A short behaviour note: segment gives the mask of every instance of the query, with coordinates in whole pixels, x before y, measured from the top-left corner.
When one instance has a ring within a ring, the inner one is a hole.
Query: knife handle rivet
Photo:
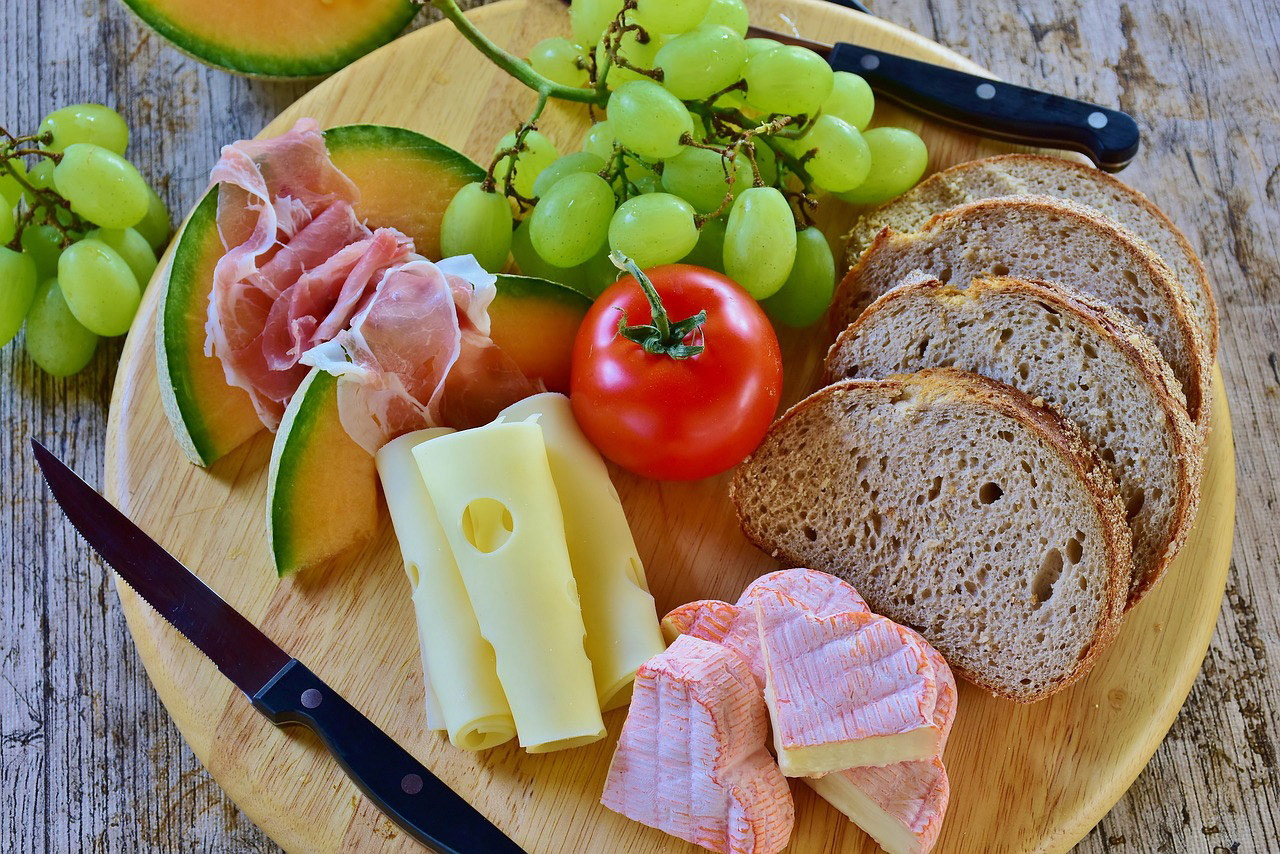
[[[990,100],[994,98],[996,94],[996,89],[991,83],[982,83],[977,86],[975,92],[978,98],[985,100]]]
[[[424,784],[422,779],[417,773],[409,773],[402,778],[401,783],[402,791],[410,795],[417,795],[422,789]]]
[[[877,55],[871,54],[864,54],[859,61],[860,66],[864,69],[869,71],[878,68],[880,64],[880,59]]]
[[[315,709],[321,704],[322,698],[321,692],[313,688],[308,688],[301,695],[301,702],[305,709]]]
[[[1089,126],[1095,129],[1101,129],[1107,125],[1108,121],[1108,117],[1102,112],[1095,111],[1089,114],[1087,121]]]

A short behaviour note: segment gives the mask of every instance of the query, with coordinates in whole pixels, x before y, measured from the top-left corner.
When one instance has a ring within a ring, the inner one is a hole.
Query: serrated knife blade
[[[523,850],[458,794],[454,792],[299,661],[288,654],[36,440],[31,439],[32,450],[53,495],[77,531],[129,587],[206,656],[276,725],[299,724],[315,731],[354,782],[388,816],[419,841],[445,854],[515,853]]]

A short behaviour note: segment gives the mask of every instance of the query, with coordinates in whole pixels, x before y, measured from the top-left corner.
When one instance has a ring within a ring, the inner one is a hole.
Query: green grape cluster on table
[[[121,115],[104,105],[79,104],[61,108],[46,116],[34,133],[19,136],[0,127],[0,347],[10,342],[24,326],[26,351],[41,368],[55,376],[68,376],[81,370],[92,357],[99,339],[127,333],[146,285],[157,266],[157,254],[170,236],[169,215],[162,200],[125,156],[130,133]]]
[[[696,263],[727,274],[761,302],[775,322],[798,326],[813,324],[824,314],[834,289],[835,263],[829,243],[811,219],[816,207],[831,198],[862,205],[886,201],[914,186],[927,168],[928,153],[920,136],[903,128],[871,127],[876,100],[865,80],[852,73],[834,72],[824,59],[809,49],[746,36],[749,16],[742,0],[574,0],[568,13],[573,37],[547,37],[529,51],[529,68],[547,84],[589,91],[594,120],[579,151],[563,152],[535,127],[547,94],[530,120],[498,142],[487,178],[460,191],[446,210],[442,240],[445,254],[471,254],[494,271],[513,257],[520,271],[556,280],[596,297],[616,276],[607,254],[617,249],[645,268],[675,262]]]

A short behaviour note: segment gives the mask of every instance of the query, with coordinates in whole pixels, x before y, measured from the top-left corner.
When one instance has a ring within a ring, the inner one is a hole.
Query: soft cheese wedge
[[[882,765],[930,758],[939,752],[943,732],[934,719],[939,687],[922,641],[888,619],[861,611],[848,611],[827,616],[817,616],[787,594],[767,589],[755,597],[754,606],[759,629],[766,677],[765,697],[773,724],[775,749],[781,769],[788,776],[814,776],[863,765]]]
[[[950,787],[947,773],[940,757],[931,760],[901,763],[882,767],[862,767],[805,780],[814,790],[866,832],[889,854],[927,854],[936,843],[949,801]]]
[[[766,748],[768,721],[764,703],[744,660],[726,647],[686,635],[642,666],[636,676],[630,710],[609,770],[602,801],[607,808],[684,840],[724,854],[773,854],[787,846],[794,821],[794,807],[788,785]]]

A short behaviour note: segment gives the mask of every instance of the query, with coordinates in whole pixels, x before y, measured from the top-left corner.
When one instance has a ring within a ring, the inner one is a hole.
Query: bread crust
[[[931,196],[944,199],[955,194],[948,189],[970,173],[989,171],[1008,173],[1008,166],[1031,165],[1047,170],[1067,173],[1072,180],[1099,185],[1115,192],[1135,207],[1158,221],[1175,242],[1191,266],[1191,272],[1203,301],[1207,315],[1208,327],[1205,343],[1211,359],[1216,359],[1219,345],[1219,310],[1203,262],[1185,235],[1162,210],[1144,194],[1114,177],[1088,164],[1041,154],[1012,153],[963,162],[931,175],[907,193],[878,207],[861,217],[847,236],[849,266],[854,265],[866,239],[867,222],[875,220],[877,214]]]
[[[911,385],[920,389],[926,401],[950,401],[973,404],[992,409],[1024,424],[1054,450],[1080,478],[1096,511],[1105,541],[1108,567],[1104,608],[1084,655],[1076,661],[1071,670],[1037,694],[1020,694],[1005,690],[975,672],[948,662],[961,677],[994,695],[1025,703],[1040,701],[1081,679],[1116,635],[1123,618],[1131,574],[1131,537],[1118,489],[1105,464],[1075,426],[1047,405],[1037,405],[1029,396],[1008,385],[972,373],[951,368],[934,368],[907,375],[875,380],[861,379],[844,380],[824,387],[789,408],[770,428],[770,436],[809,408],[822,403],[829,397],[863,393],[876,394],[889,402]],[[762,540],[744,514],[739,496],[745,475],[760,452],[759,448],[738,467],[729,491],[744,534],[756,547],[792,566],[804,564],[804,560]]]
[[[1203,471],[1204,438],[1188,418],[1181,386],[1150,338],[1113,308],[1094,297],[1042,280],[1007,277],[976,277],[966,289],[946,284],[933,277],[923,276],[891,289],[873,302],[836,339],[827,353],[821,382],[824,386],[841,380],[832,369],[843,345],[861,332],[868,319],[919,292],[976,302],[988,294],[1024,294],[1053,306],[1058,312],[1069,314],[1111,342],[1126,360],[1143,375],[1160,405],[1167,432],[1174,440],[1174,454],[1178,467],[1178,488],[1169,538],[1163,545],[1161,562],[1142,573],[1136,568],[1126,607],[1126,613],[1155,588],[1189,536],[1198,509]]]
[[[1030,195],[998,197],[967,203],[934,215],[915,234],[903,234],[884,228],[837,287],[829,316],[833,337],[849,325],[880,293],[867,294],[860,281],[870,261],[896,243],[907,245],[926,236],[948,221],[978,214],[993,209],[1025,210],[1037,209],[1074,221],[1080,227],[1106,238],[1127,253],[1156,285],[1167,303],[1188,361],[1187,410],[1202,436],[1207,435],[1212,410],[1211,379],[1212,366],[1199,325],[1192,318],[1190,305],[1184,292],[1163,260],[1134,234],[1115,222],[1099,216],[1087,207],[1055,197]]]

